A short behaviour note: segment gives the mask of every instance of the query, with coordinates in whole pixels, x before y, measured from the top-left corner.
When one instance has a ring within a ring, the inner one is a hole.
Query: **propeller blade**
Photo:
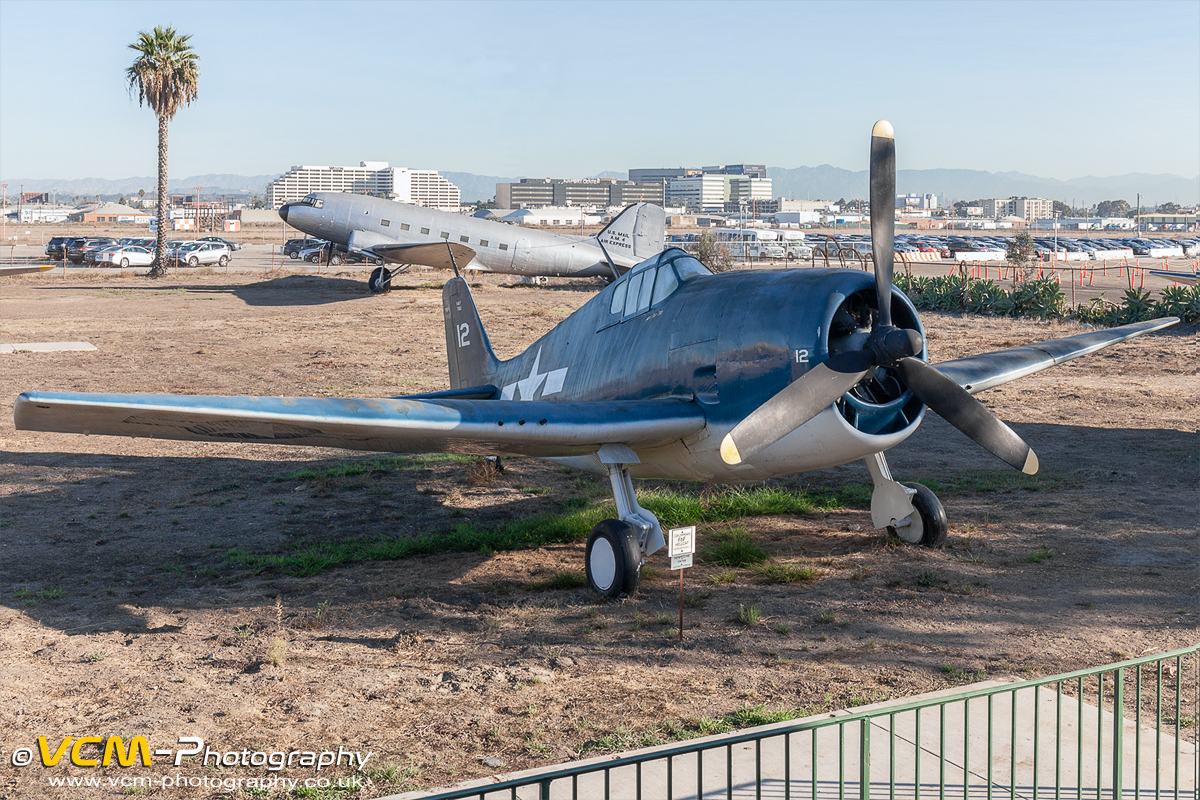
[[[873,127],[871,140],[870,163],[870,218],[872,249],[874,261],[880,324],[885,327],[891,325],[891,296],[894,267],[894,217],[896,196],[895,155],[894,129],[887,120],[879,120]]]
[[[720,451],[722,458],[727,464],[736,465],[760,452],[819,414],[864,378],[875,366],[873,356],[867,351],[855,350],[838,354],[815,366],[749,414],[723,438]]]
[[[896,366],[904,383],[926,405],[981,446],[1013,467],[1031,476],[1038,471],[1039,463],[1035,453],[1016,433],[982,404],[952,380],[924,362],[911,357],[901,359]]]

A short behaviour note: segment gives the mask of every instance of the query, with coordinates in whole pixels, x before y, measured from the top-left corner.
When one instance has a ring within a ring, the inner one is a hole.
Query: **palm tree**
[[[164,257],[166,238],[168,190],[167,183],[168,122],[175,116],[181,104],[189,104],[196,99],[199,70],[199,58],[188,43],[190,35],[179,34],[171,27],[155,26],[151,32],[140,31],[136,42],[127,46],[140,54],[125,72],[131,94],[136,88],[140,105],[149,105],[158,118],[158,160],[157,237],[154,261],[148,276],[157,277],[165,273],[166,267]]]

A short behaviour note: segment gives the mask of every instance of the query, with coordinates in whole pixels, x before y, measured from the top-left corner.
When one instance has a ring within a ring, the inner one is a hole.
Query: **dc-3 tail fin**
[[[481,386],[489,383],[499,365],[483,327],[467,283],[462,277],[455,277],[446,282],[443,291],[443,305],[450,383],[452,389]]]
[[[632,265],[658,254],[664,250],[666,213],[662,207],[649,203],[639,202],[628,206],[597,234],[597,238],[611,257],[625,256]]]

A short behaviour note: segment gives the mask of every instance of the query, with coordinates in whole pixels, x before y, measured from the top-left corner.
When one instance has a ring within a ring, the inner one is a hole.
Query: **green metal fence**
[[[967,800],[1168,798],[1196,800],[1200,774],[1197,732],[1200,727],[1200,646],[1040,679],[987,685],[896,704],[882,704],[640,751],[631,755],[583,762],[430,795],[441,800],[456,798],[547,800],[593,798],[684,800],[694,798],[817,800],[856,798]]]

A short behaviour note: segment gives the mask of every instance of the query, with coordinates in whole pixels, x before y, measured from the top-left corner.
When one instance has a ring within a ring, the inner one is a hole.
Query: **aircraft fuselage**
[[[331,192],[317,192],[307,195],[317,203],[288,203],[280,213],[289,224],[311,236],[331,241],[348,250],[361,250],[382,244],[421,244],[447,242],[465,244],[476,252],[474,259],[459,267],[500,273],[556,277],[585,277],[612,274],[603,252],[593,239],[544,231],[362,195]],[[610,252],[619,267],[630,268],[636,261]]]
[[[829,355],[835,315],[848,298],[874,296],[872,275],[843,269],[796,270],[735,272],[686,280],[666,299],[632,315],[614,306],[613,297],[632,276],[608,287],[518,356],[501,364],[488,381],[500,389],[499,400],[629,400],[663,398],[696,399],[703,407],[708,425],[698,439],[638,452],[642,463],[630,468],[634,476],[740,483],[825,468],[862,458],[900,443],[917,428],[924,408],[908,395],[857,403],[853,409],[832,408],[741,465],[724,464],[716,448],[724,435],[746,415]],[[895,292],[894,312],[919,327],[916,312],[901,293]],[[594,456],[560,459],[576,467],[603,473],[604,468]],[[833,340],[834,351],[851,335],[842,330]]]

